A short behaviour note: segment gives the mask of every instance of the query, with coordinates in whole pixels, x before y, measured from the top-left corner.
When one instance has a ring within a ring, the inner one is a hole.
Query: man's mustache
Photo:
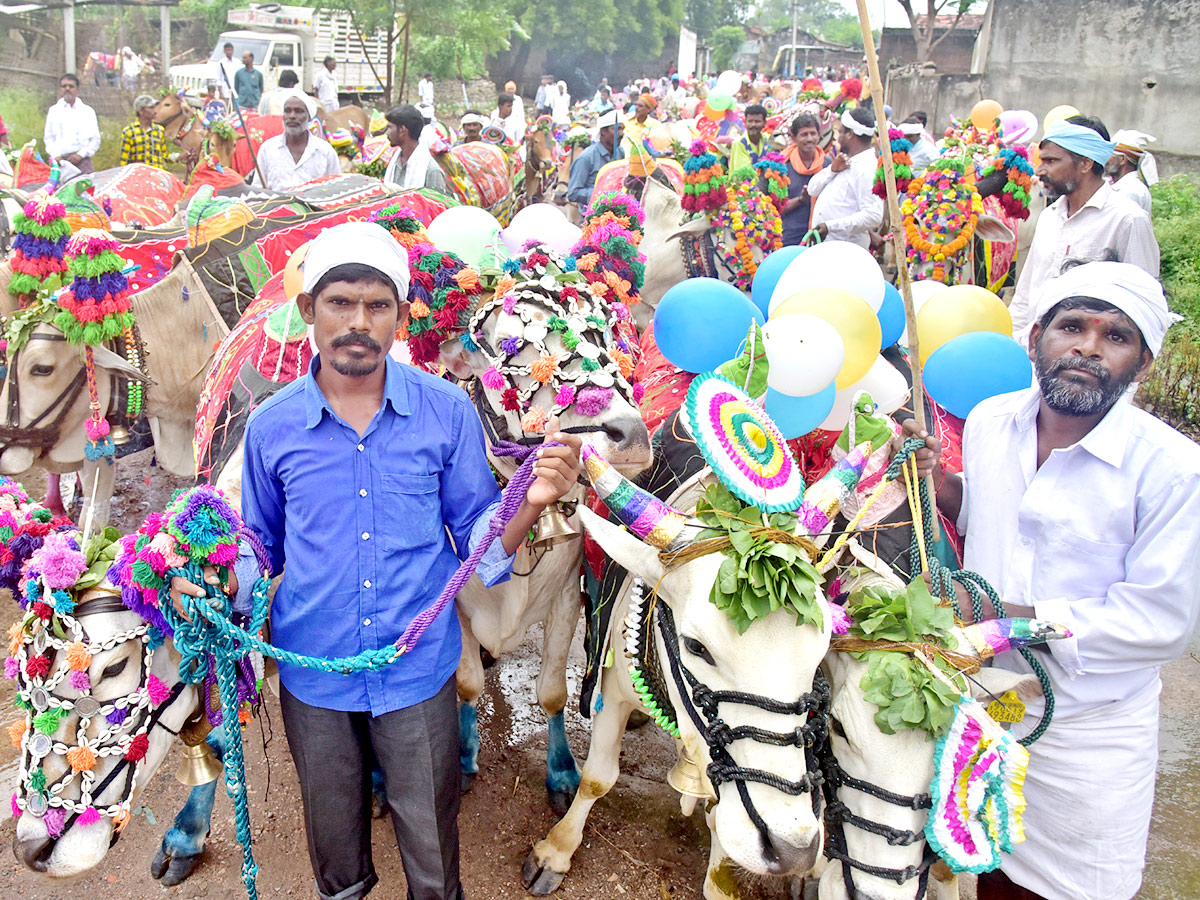
[[[339,349],[348,346],[357,345],[375,352],[382,352],[382,346],[369,335],[359,332],[351,332],[334,339],[331,345],[333,349]]]
[[[1111,373],[1097,361],[1080,357],[1068,357],[1055,361],[1049,368],[1046,375],[1052,377],[1065,371],[1078,370],[1090,373],[1096,377],[1101,387],[1105,387],[1111,380]]]

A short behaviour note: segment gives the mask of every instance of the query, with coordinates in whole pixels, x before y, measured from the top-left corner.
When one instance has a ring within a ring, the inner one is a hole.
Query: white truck
[[[383,94],[388,65],[386,33],[360,34],[349,14],[344,12],[266,3],[248,8],[229,10],[227,22],[241,28],[221,33],[207,63],[170,66],[170,80],[172,89],[204,94],[207,80],[218,78],[218,62],[224,58],[224,44],[233,43],[233,63],[240,68],[242,55],[247,49],[254,54],[255,68],[263,74],[265,90],[275,89],[279,73],[285,69],[292,69],[300,79],[300,87],[307,92],[313,92],[315,79],[327,55],[337,60],[336,74],[341,97],[367,97]]]

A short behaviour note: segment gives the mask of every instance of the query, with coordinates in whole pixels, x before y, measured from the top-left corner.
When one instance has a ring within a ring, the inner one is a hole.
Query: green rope
[[[932,592],[951,604],[956,614],[961,618],[962,613],[957,600],[955,582],[964,588],[970,600],[973,620],[977,622],[984,618],[983,597],[988,597],[997,618],[1007,617],[1005,607],[994,587],[979,573],[963,569],[952,570],[944,565],[932,554],[927,554],[929,578]],[[1053,689],[1047,672],[1030,647],[1019,647],[1018,651],[1029,665],[1041,684],[1045,702],[1043,714],[1037,726],[1018,742],[1025,746],[1031,745],[1041,738],[1052,722],[1055,706]],[[919,537],[923,537],[926,547],[934,543],[933,524],[936,512],[929,496],[927,479],[921,478],[918,484],[924,535],[918,535],[915,524],[910,549],[910,572],[920,572],[922,567]],[[888,481],[900,478],[903,465],[914,452],[925,447],[924,439],[909,436],[892,460],[884,476]]]

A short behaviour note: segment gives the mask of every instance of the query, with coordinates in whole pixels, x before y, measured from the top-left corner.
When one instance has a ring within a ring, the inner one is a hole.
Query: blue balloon
[[[983,331],[959,335],[932,352],[923,370],[924,384],[930,396],[940,405],[956,416],[965,419],[978,403],[990,397],[1031,387],[1033,377],[1033,369],[1027,350],[1011,337],[990,331]]]
[[[808,396],[790,396],[768,388],[764,405],[765,410],[779,428],[785,439],[797,438],[814,430],[828,417],[833,408],[836,394],[836,384],[831,382],[829,386],[817,394]]]
[[[768,315],[771,296],[786,267],[806,248],[799,246],[788,246],[775,251],[767,255],[756,271],[751,288],[751,300],[764,315]]]
[[[766,318],[741,291],[729,284],[714,278],[692,278],[674,285],[661,298],[654,315],[654,338],[664,357],[676,367],[692,373],[707,372],[738,356],[752,323],[765,324]]]
[[[906,323],[905,312],[902,296],[895,286],[886,282],[883,302],[877,314],[881,326],[882,336],[881,346],[886,349],[897,343],[904,331]]]

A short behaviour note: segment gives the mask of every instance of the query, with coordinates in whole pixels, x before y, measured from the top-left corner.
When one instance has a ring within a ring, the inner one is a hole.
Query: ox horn
[[[682,533],[687,520],[685,515],[634,484],[622,475],[590,445],[583,445],[581,456],[587,475],[598,495],[612,513],[632,532],[643,541],[660,550],[677,550],[686,543]]]
[[[977,652],[982,661],[1004,652],[1023,647],[1071,637],[1072,633],[1064,626],[1040,619],[1018,618],[1006,618],[985,621],[963,627],[962,631],[967,640]]]
[[[799,533],[811,537],[816,537],[826,531],[844,503],[855,491],[863,473],[872,448],[870,442],[864,442],[856,447],[839,460],[832,469],[806,491],[803,503],[797,511]]]

